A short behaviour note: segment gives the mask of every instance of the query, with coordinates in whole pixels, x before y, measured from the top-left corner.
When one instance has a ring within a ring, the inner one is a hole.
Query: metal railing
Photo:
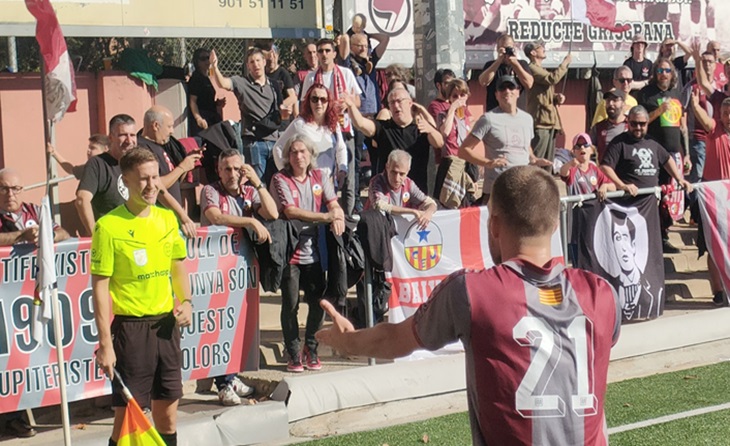
[[[38,182],[24,187],[23,190],[26,191],[39,188],[48,185],[55,185],[67,181],[76,179],[73,175],[71,175],[64,177],[60,177],[54,178],[48,181]]]

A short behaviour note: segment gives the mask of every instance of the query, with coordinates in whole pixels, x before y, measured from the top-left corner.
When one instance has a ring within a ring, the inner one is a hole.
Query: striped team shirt
[[[510,261],[486,270],[456,272],[443,281],[414,315],[414,333],[422,347],[433,351],[460,338],[466,350],[467,389],[473,445],[521,445],[600,446],[609,444],[603,409],[610,350],[618,339],[621,318],[618,299],[612,287],[599,276],[583,270],[566,268],[556,259],[541,267],[521,261]]]

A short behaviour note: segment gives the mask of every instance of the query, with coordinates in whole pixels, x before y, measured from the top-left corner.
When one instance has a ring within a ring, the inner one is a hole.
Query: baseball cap
[[[577,145],[578,141],[582,138],[587,144],[592,145],[592,141],[590,137],[587,133],[578,133],[573,139],[573,147]]]
[[[544,49],[544,41],[540,40],[536,40],[538,41],[527,43],[523,48],[525,53],[528,58],[530,57],[530,53],[538,48],[543,47]]]
[[[619,89],[613,89],[607,91],[603,93],[603,98],[606,99],[610,97],[613,97],[620,98],[625,101],[626,97],[626,95],[624,91]]]
[[[520,85],[517,81],[515,77],[512,75],[503,75],[497,80],[496,87],[499,89],[502,85],[506,83],[510,83],[514,85],[514,86],[518,86]]]

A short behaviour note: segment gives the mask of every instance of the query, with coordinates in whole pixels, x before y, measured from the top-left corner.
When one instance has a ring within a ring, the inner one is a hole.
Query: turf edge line
[[[611,428],[607,429],[609,435],[633,430],[670,422],[699,415],[730,409],[730,403],[725,403],[723,404],[687,411],[665,416]]]

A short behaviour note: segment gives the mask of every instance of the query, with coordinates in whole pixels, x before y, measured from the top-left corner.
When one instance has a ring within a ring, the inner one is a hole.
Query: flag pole
[[[59,388],[61,403],[61,411],[64,439],[64,446],[71,446],[71,439],[69,409],[67,393],[67,388],[68,384],[66,375],[64,354],[62,341],[63,335],[61,321],[61,314],[58,296],[57,284],[53,283],[51,303],[53,326],[59,374]],[[40,57],[41,68],[43,115],[45,142],[55,144],[55,129],[53,121],[49,119],[46,100],[46,68],[43,58]],[[56,220],[57,213],[54,208],[57,204],[57,200],[52,199],[50,179],[55,172],[52,158],[44,146],[44,152],[46,155],[46,192],[52,209],[53,219]],[[57,188],[53,188],[55,192],[53,195],[57,195]]]

